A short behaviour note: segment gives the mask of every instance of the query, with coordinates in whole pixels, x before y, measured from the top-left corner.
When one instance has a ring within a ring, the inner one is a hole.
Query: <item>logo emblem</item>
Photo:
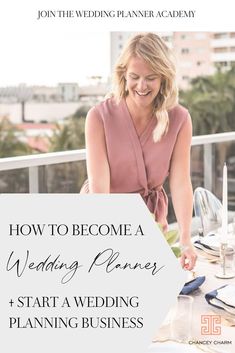
[[[220,327],[221,321],[221,316],[219,315],[201,315],[201,334],[204,335],[220,335],[221,333],[221,325]]]

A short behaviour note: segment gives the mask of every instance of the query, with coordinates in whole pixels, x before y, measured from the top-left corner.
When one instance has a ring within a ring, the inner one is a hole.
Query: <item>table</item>
[[[235,278],[229,279],[220,279],[215,277],[215,275],[218,271],[219,267],[219,263],[211,263],[202,256],[201,250],[197,250],[198,254],[198,260],[195,268],[196,276],[206,276],[206,280],[199,289],[190,294],[194,298],[193,309],[192,336],[192,341],[212,341],[212,344],[202,345],[198,345],[196,346],[203,350],[209,352],[208,348],[212,349],[216,352],[235,353],[235,326],[231,327],[225,325],[226,321],[222,319],[221,330],[221,335],[201,335],[201,315],[228,315],[224,310],[216,308],[208,304],[205,298],[205,294],[226,284],[235,284]],[[152,344],[150,347],[149,352],[154,353],[177,352],[177,350],[169,349],[165,347],[170,342],[165,342],[158,343],[165,338],[170,337],[170,325],[166,323],[165,327],[161,327],[157,334],[158,342]],[[219,342],[226,342],[224,341],[232,342],[232,344],[218,343]],[[191,352],[192,344],[189,348],[188,352]],[[184,351],[179,348],[179,352]]]

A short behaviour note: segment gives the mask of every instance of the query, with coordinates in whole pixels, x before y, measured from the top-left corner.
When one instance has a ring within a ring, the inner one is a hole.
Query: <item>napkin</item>
[[[219,256],[220,254],[219,247],[214,247],[208,244],[207,239],[199,239],[194,242],[194,246],[199,249],[203,250],[206,253],[215,256]]]
[[[220,256],[221,238],[222,237],[218,234],[210,233],[204,237],[200,237],[195,241],[194,242],[194,246],[204,251],[204,252],[214,256]],[[234,251],[232,246],[228,245],[226,250],[228,253]]]
[[[186,295],[192,292],[200,287],[205,280],[205,276],[200,276],[188,282],[186,282],[183,288],[180,293],[181,294]]]
[[[235,285],[226,285],[221,287],[206,294],[205,297],[208,303],[218,308],[225,310],[234,315],[235,315]]]

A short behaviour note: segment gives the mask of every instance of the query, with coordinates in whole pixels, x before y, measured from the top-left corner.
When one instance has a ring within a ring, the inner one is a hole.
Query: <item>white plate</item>
[[[217,235],[209,235],[205,236],[201,241],[203,245],[204,244],[210,247],[214,250],[219,251],[220,247],[221,237]]]
[[[196,243],[195,246],[196,248],[200,249],[206,253],[210,255],[216,256],[218,257],[219,255],[219,251],[214,251],[216,250],[209,249],[204,246],[202,245],[204,244]]]

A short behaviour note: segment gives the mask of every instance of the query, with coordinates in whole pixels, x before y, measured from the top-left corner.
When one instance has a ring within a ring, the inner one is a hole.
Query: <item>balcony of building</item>
[[[75,151],[58,152],[8,158],[4,158],[0,159],[0,193],[78,193],[86,177],[86,150],[73,150]],[[194,189],[199,186],[205,187],[214,193],[220,200],[222,192],[222,175],[223,165],[226,160],[228,167],[228,180],[229,210],[235,211],[235,132],[226,133],[198,136],[194,136],[192,140],[191,163],[191,176]],[[174,217],[172,208],[169,209],[170,221],[174,221]],[[165,187],[168,193],[169,189],[166,182]]]

